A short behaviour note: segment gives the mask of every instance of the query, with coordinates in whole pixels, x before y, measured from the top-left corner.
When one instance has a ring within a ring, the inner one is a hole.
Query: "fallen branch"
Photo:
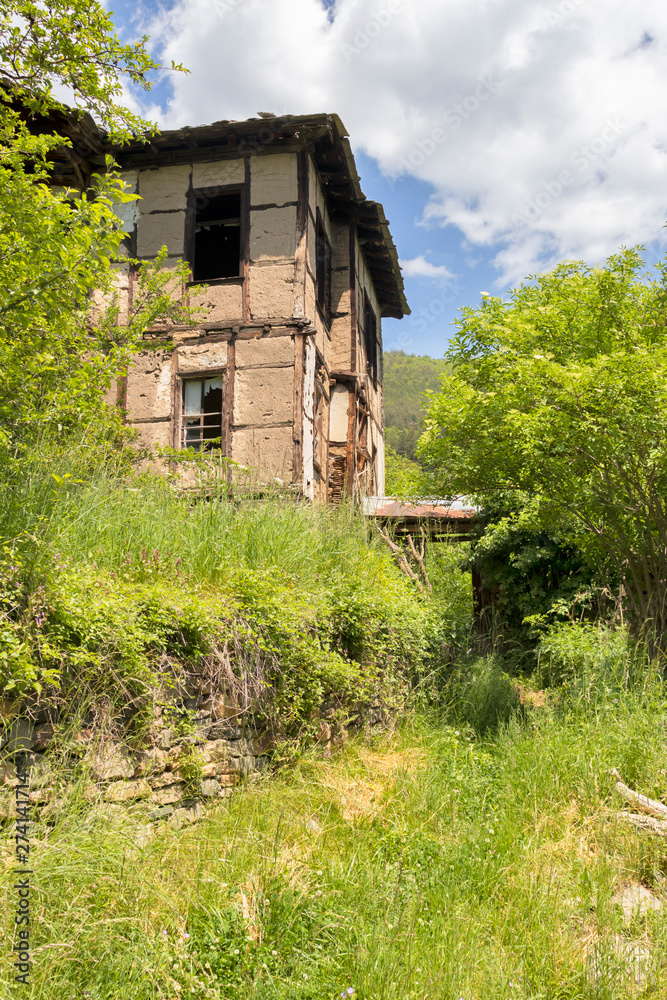
[[[406,557],[401,548],[393,542],[387,534],[376,524],[377,529],[385,542],[393,553],[395,561],[399,567],[409,578],[413,580],[420,592],[424,593],[424,588],[417,574],[412,570]]]
[[[610,773],[616,780],[615,786],[620,795],[633,805],[641,812],[662,820],[667,820],[667,806],[660,802],[649,798],[636,792],[624,784],[619,773],[616,769],[612,769]]]
[[[424,559],[425,555],[425,537],[423,527],[421,530],[421,552],[418,553],[410,534],[407,535],[409,545],[414,558],[420,569],[425,585],[429,592],[432,592],[432,586],[426,568]]]
[[[641,831],[650,833],[667,838],[667,821],[660,820],[651,816],[635,813],[628,813],[619,811],[608,814],[615,820],[623,820]]]

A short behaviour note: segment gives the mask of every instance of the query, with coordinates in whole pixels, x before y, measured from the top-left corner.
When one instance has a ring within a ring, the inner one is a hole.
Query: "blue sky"
[[[478,305],[482,291],[502,295],[526,277],[569,257],[597,264],[621,245],[645,244],[649,261],[663,254],[667,205],[667,5],[661,0],[438,0],[154,0],[135,3],[108,0],[123,37],[151,34],[150,49],[167,64],[172,58],[190,68],[190,75],[165,73],[149,95],[127,95],[150,118],[165,127],[255,116],[257,110],[288,113],[337,112],[347,126],[366,195],[383,203],[401,259],[412,317],[383,323],[385,347],[442,356],[459,307]]]

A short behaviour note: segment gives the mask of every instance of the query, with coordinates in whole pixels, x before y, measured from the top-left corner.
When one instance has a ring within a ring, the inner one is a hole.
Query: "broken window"
[[[377,320],[375,312],[372,306],[368,295],[364,292],[364,336],[367,365],[367,372],[374,382],[377,382],[378,367]]]
[[[327,237],[321,215],[318,209],[316,239],[316,281],[317,303],[328,326],[330,324],[331,316],[332,276],[332,256],[331,245]]]
[[[208,378],[188,379],[183,381],[183,446],[192,448],[197,451],[220,447],[222,435],[222,374]]]
[[[193,281],[206,281],[230,277],[239,277],[241,270],[241,211],[242,197],[241,190],[216,194],[207,194],[201,191],[194,193],[194,236],[190,254]]]

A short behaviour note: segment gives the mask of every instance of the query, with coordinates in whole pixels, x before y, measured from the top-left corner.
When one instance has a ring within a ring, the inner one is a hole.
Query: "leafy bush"
[[[2,526],[7,535],[13,529],[15,557],[23,560],[17,578],[7,583],[14,599],[0,643],[0,682],[6,691],[20,694],[48,684],[53,696],[70,701],[85,689],[87,696],[130,697],[140,705],[151,688],[184,673],[215,673],[221,686],[243,694],[244,706],[282,732],[299,733],[326,700],[348,712],[361,702],[401,703],[408,686],[450,658],[465,616],[466,579],[453,578],[448,600],[437,603],[418,595],[359,513],[350,508],[324,509],[284,496],[232,496],[220,482],[201,496],[183,496],[168,478],[105,468],[93,473],[62,456],[59,464],[33,462],[28,478],[12,481]]]
[[[558,522],[545,527],[526,495],[497,497],[486,505],[479,518],[478,536],[472,545],[466,567],[477,571],[492,600],[485,624],[487,630],[523,651],[532,651],[537,635],[531,626],[536,618],[550,622],[567,620],[572,616],[592,619],[606,612],[605,594],[616,581],[614,575],[599,557],[593,558],[584,547],[578,527],[570,517],[561,514]]]
[[[613,627],[599,623],[582,622],[578,623],[564,622],[549,626],[537,645],[538,662],[537,677],[540,683],[552,686],[563,686],[571,691],[587,696],[599,689],[615,689],[626,688],[641,681],[654,671],[644,647],[631,638],[626,627]]]
[[[479,736],[484,736],[523,712],[516,686],[505,671],[503,661],[493,656],[465,660],[458,664],[453,673],[447,691],[450,712],[459,723],[471,726]]]

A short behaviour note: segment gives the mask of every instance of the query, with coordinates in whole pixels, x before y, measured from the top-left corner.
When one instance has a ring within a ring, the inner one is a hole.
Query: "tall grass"
[[[89,462],[66,453],[51,461],[34,458],[16,478],[0,483],[3,493],[0,509],[0,539],[19,539],[37,564],[57,558],[57,564],[88,565],[127,575],[180,578],[217,584],[248,571],[290,581],[300,590],[331,589],[341,577],[355,579],[360,587],[374,587],[380,577],[402,579],[378,534],[352,503],[327,508],[309,503],[280,488],[230,490],[224,478],[215,475],[202,492],[183,493],[178,477],[132,473],[107,457],[96,469]],[[428,554],[438,597],[468,622],[471,612],[470,577],[455,568],[453,554],[434,550]]]
[[[282,575],[314,580],[343,561],[355,572],[363,568],[370,538],[362,520],[351,507],[314,511],[312,506],[275,492],[255,500],[250,494],[234,500],[223,483],[210,494],[184,496],[173,480],[160,476],[115,475],[105,468],[84,477],[63,474],[43,468],[7,489],[0,530],[6,539],[24,533],[41,539],[42,546],[75,563],[93,563],[106,569],[145,568],[150,563],[168,574],[176,567],[198,579],[216,582],[229,570],[242,565],[255,570],[271,569]]]
[[[603,712],[542,709],[524,723],[515,719],[484,744],[436,719],[412,718],[396,733],[372,742],[356,741],[329,759],[312,753],[288,771],[246,786],[224,805],[212,806],[200,824],[176,831],[166,824],[149,833],[141,816],[87,801],[80,790],[66,794],[50,814],[51,827],[37,825],[33,848],[34,965],[28,997],[116,1000],[194,996],[201,1000],[333,1000],[352,987],[358,1000],[584,1000],[666,995],[667,908],[625,921],[613,895],[627,882],[640,882],[665,901],[667,849],[663,840],[636,833],[616,819],[608,769],[614,766],[645,793],[666,793],[667,753],[663,734],[667,708],[660,685],[637,695],[627,692]],[[4,876],[3,929],[11,941],[12,878]],[[12,996],[11,969],[7,957],[0,960],[2,995]],[[12,845],[3,843],[7,871]],[[643,956],[638,966],[627,958],[631,953]]]
[[[447,574],[440,571],[437,603],[421,597],[397,567],[378,534],[351,504],[329,509],[300,499],[284,489],[229,489],[222,467],[197,491],[184,492],[182,479],[165,474],[139,474],[107,457],[96,469],[86,454],[81,457],[62,455],[57,461],[33,455],[21,474],[1,482],[0,534],[6,555],[0,551],[0,599],[10,613],[0,624],[0,684],[8,691],[38,690],[66,675],[75,687],[116,697],[126,679],[137,692],[154,682],[165,659],[177,669],[197,670],[206,662],[230,656],[236,677],[261,660],[261,685],[268,696],[279,685],[285,711],[296,727],[315,711],[317,698],[330,696],[340,707],[361,699],[396,698],[409,680],[433,673],[470,626],[470,580],[460,572],[447,583]]]

